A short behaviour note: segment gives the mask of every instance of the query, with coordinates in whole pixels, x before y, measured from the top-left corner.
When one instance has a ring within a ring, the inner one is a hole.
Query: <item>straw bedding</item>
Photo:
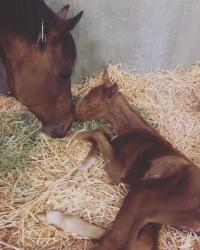
[[[51,226],[44,225],[37,220],[37,214],[51,208],[66,211],[71,214],[78,215],[96,224],[109,228],[113,221],[121,205],[128,188],[123,183],[113,185],[103,169],[104,163],[101,156],[88,173],[78,173],[74,172],[89,152],[91,144],[76,140],[76,134],[80,131],[95,128],[103,124],[98,122],[75,124],[70,135],[63,140],[53,140],[40,133],[40,125],[23,107],[11,98],[0,97],[0,169],[1,173],[0,184],[0,249],[39,249],[67,249],[72,250],[89,249],[93,244],[90,240],[67,234]],[[119,84],[120,89],[127,97],[134,108],[157,130],[198,165],[200,164],[200,65],[196,64],[189,67],[181,67],[168,71],[164,71],[147,74],[140,74],[122,71],[120,66],[110,65],[109,70],[110,77]],[[170,227],[163,227],[160,237],[160,247],[164,250],[185,250],[200,249],[200,238],[196,234],[181,232]],[[85,79],[82,83],[73,87],[73,94],[83,96],[93,87],[101,83],[101,75]]]

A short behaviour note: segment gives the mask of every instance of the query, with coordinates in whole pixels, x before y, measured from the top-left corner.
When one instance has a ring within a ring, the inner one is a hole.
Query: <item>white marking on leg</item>
[[[77,216],[67,215],[69,214],[64,214],[59,211],[55,211],[51,210],[46,213],[47,214],[42,214],[38,215],[38,219],[42,221],[43,223],[48,224],[54,225],[58,227],[66,232],[79,235],[80,236],[87,237],[91,239],[98,239],[102,237],[104,235],[105,231],[106,230],[101,227],[97,226],[83,220]]]

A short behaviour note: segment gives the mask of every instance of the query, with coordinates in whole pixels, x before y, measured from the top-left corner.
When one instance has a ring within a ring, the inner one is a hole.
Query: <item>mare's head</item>
[[[109,121],[114,118],[115,115],[116,117],[120,115],[120,111],[119,106],[122,105],[127,105],[127,103],[122,93],[119,92],[117,83],[112,83],[109,77],[107,70],[105,70],[103,74],[102,80],[103,84],[93,88],[87,95],[76,104],[76,118],[80,120],[92,120],[105,119]]]
[[[8,78],[8,84],[13,96],[23,104],[29,108],[42,123],[43,132],[54,138],[64,136],[70,127],[74,118],[74,108],[72,100],[71,87],[71,76],[76,58],[76,47],[71,32],[74,28],[82,16],[82,12],[70,19],[64,20],[69,6],[65,6],[60,12],[56,14],[47,7],[42,0],[36,0],[32,1],[23,0],[17,10],[11,14],[16,15],[16,25],[8,22],[7,27],[2,31],[5,36],[0,36],[0,53],[5,64]],[[13,4],[20,1],[12,0]],[[15,27],[8,32],[11,27]]]

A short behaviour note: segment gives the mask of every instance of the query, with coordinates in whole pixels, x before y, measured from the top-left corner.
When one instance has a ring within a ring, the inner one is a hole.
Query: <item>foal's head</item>
[[[92,89],[88,94],[88,95],[78,102],[76,106],[76,115],[77,119],[84,120],[91,120],[104,119],[109,120],[107,121],[113,120],[114,117],[120,117],[120,107],[128,104],[123,94],[118,91],[118,87],[117,83],[112,83],[109,77],[107,70],[105,70],[102,78],[103,84],[100,85]]]

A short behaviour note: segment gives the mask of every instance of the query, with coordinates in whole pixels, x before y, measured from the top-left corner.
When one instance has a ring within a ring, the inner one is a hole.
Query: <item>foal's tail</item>
[[[97,226],[83,220],[77,216],[73,216],[71,215],[65,214],[59,211],[57,211],[51,210],[43,214],[39,214],[38,217],[39,220],[46,224],[50,224],[58,227],[66,232],[74,234],[92,239],[99,239],[104,235],[105,231],[106,230],[101,227]]]

